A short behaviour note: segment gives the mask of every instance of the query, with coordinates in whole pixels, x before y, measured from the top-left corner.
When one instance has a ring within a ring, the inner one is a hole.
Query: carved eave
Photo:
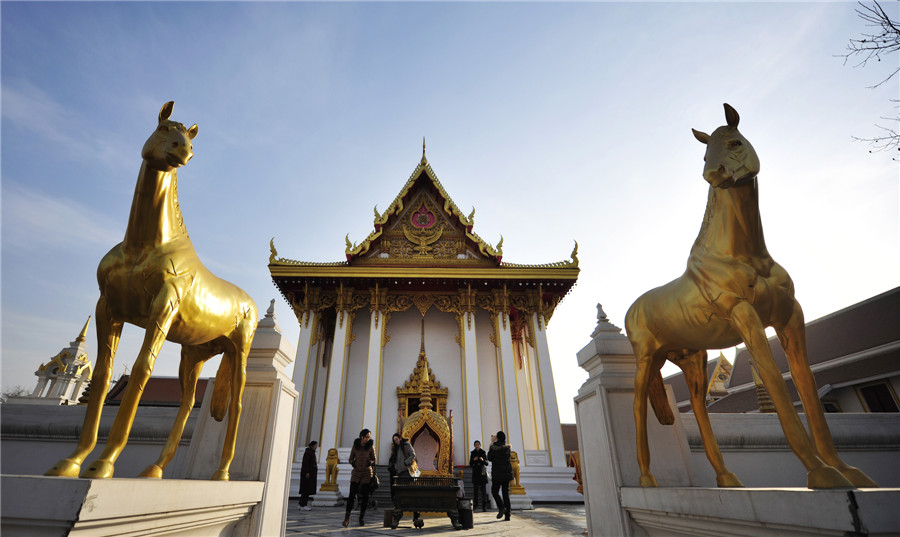
[[[467,216],[462,212],[445,190],[434,171],[423,154],[423,157],[395,198],[384,212],[379,213],[376,205],[372,232],[359,244],[352,243],[347,236],[345,254],[351,265],[354,261],[364,259],[381,237],[387,228],[408,209],[414,193],[428,187],[433,188],[437,195],[439,208],[451,221],[452,226],[462,231],[471,248],[485,258],[492,260],[496,266],[500,264],[502,257],[502,238],[495,247],[473,232],[474,222],[474,208]]]
[[[422,159],[385,212],[375,210],[374,229],[362,243],[353,244],[347,236],[346,260],[337,262],[312,262],[295,260],[279,256],[273,239],[270,243],[269,268],[273,281],[289,304],[305,312],[313,307],[305,297],[313,288],[327,297],[338,289],[353,289],[355,301],[372,289],[380,289],[391,294],[423,293],[456,295],[460,289],[468,289],[469,294],[489,296],[494,292],[507,289],[512,295],[538,291],[546,306],[540,309],[548,319],[553,309],[575,284],[579,273],[577,242],[568,260],[539,264],[518,264],[502,261],[502,237],[495,247],[473,233],[474,209],[466,216],[449,196],[425,158],[424,149]]]

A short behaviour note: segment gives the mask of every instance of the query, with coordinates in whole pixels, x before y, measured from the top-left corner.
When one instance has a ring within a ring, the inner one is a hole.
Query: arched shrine
[[[374,230],[359,244],[346,239],[345,260],[323,264],[280,257],[272,241],[269,262],[271,278],[295,312],[300,328],[293,380],[300,394],[296,448],[297,471],[304,447],[311,439],[320,441],[320,468],[329,449],[336,448],[342,461],[362,427],[373,430],[379,464],[387,464],[392,434],[400,430],[421,436],[418,450],[434,454],[435,472],[466,463],[474,440],[488,444],[490,435],[502,428],[526,467],[566,468],[566,464],[546,330],[555,308],[576,282],[579,271],[576,244],[568,260],[536,265],[515,264],[503,261],[502,239],[493,246],[474,233],[474,209],[466,216],[449,197],[424,156],[385,212],[375,209]],[[423,427],[413,430],[403,429],[414,415]],[[444,420],[448,429],[445,434],[436,417]]]

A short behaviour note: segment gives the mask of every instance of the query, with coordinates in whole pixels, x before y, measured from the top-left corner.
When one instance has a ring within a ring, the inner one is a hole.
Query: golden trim
[[[470,279],[505,280],[513,279],[554,280],[576,280],[580,270],[576,267],[537,267],[515,266],[486,267],[482,266],[465,267],[453,266],[424,266],[420,267],[402,266],[352,266],[344,263],[339,266],[310,265],[269,265],[271,277],[330,277],[388,279],[394,278],[411,279],[438,279],[447,278]]]

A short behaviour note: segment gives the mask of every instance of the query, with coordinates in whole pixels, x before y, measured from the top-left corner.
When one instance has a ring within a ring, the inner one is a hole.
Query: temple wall
[[[370,323],[370,313],[366,308],[357,312],[352,324],[352,333],[356,339],[351,342],[347,349],[347,361],[343,386],[344,394],[341,421],[341,435],[339,442],[340,447],[350,448],[362,428],[372,428],[370,424],[363,424],[363,401],[365,393],[365,384],[367,372],[368,350]]]
[[[482,434],[480,440],[485,450],[490,441],[490,436],[502,429],[502,418],[500,400],[500,389],[496,348],[490,338],[493,329],[489,313],[479,309],[475,316],[478,354],[478,368],[479,372],[478,387],[480,399],[482,426]],[[471,444],[477,439],[471,439],[467,448],[471,451]]]

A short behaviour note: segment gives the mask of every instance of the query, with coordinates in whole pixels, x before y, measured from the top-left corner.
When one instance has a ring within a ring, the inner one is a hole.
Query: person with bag
[[[374,445],[370,429],[363,429],[355,440],[349,456],[348,461],[352,467],[350,479],[350,489],[346,504],[345,517],[342,523],[342,527],[348,527],[350,515],[353,508],[354,500],[358,494],[360,508],[359,525],[363,527],[365,513],[367,508],[370,491],[370,484],[374,474],[373,470],[376,460]]]
[[[302,460],[300,474],[300,484],[299,489],[300,497],[299,504],[301,510],[308,511],[312,509],[308,505],[309,496],[316,494],[317,478],[317,470],[316,449],[318,445],[318,441],[311,441],[305,451]]]
[[[394,496],[394,485],[396,478],[411,477],[418,477],[420,474],[416,460],[415,452],[411,444],[398,433],[395,433],[392,438],[392,449],[389,461],[389,472],[391,476],[391,495],[392,501]],[[391,528],[396,529],[403,514],[402,508],[399,510],[395,504],[394,508]],[[420,517],[419,512],[413,512],[413,522]]]
[[[506,434],[502,431],[498,431],[496,435],[492,435],[487,458],[492,463],[491,472],[492,481],[491,492],[499,510],[497,519],[505,518],[506,522],[510,520],[510,514],[511,506],[509,496],[509,484],[513,476],[510,458],[511,448],[506,442]],[[502,489],[502,499],[500,494]]]
[[[487,456],[485,452],[481,447],[480,441],[476,440],[474,443],[474,448],[470,454],[469,466],[472,468],[472,477],[474,489],[473,510],[477,509],[480,496],[482,504],[482,512],[486,511],[489,505],[489,501],[486,490],[487,478]]]

